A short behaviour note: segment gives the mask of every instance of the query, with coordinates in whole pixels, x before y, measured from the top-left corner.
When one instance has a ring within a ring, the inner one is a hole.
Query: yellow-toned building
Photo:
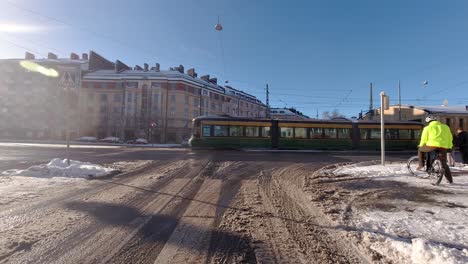
[[[81,136],[95,136],[99,138],[114,136],[122,139],[145,138],[153,142],[177,143],[190,137],[192,128],[192,119],[199,116],[218,115],[258,118],[266,117],[266,105],[253,96],[228,86],[218,85],[216,78],[211,78],[207,75],[198,78],[197,74],[194,69],[190,69],[185,72],[183,66],[161,70],[158,63],[151,67],[146,64],[142,67],[137,66],[132,69],[119,61],[113,63],[95,55],[90,57],[90,68],[94,57],[101,62],[99,69],[90,71],[83,76],[80,102],[81,114]]]
[[[415,121],[424,122],[425,117],[430,114],[438,117],[439,121],[448,125],[454,133],[458,127],[460,127],[466,130],[468,127],[468,106],[415,106],[401,105],[403,106],[393,105],[395,106],[390,106],[388,110],[384,110],[384,118],[388,121]],[[365,120],[380,120],[380,107],[363,115],[360,119]]]

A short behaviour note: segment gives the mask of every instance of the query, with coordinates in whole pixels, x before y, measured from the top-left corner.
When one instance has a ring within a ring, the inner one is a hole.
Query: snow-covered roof
[[[184,81],[197,86],[201,88],[205,88],[226,94],[230,94],[258,104],[264,104],[254,96],[230,87],[224,87],[208,81],[185,74],[175,70],[157,71],[151,70],[147,71],[139,70],[125,70],[118,72],[111,70],[97,70],[85,74],[82,80],[156,80],[179,81]]]
[[[424,110],[430,113],[434,113],[457,114],[468,114],[468,106],[463,105],[461,106],[416,106],[414,107],[423,110]]]

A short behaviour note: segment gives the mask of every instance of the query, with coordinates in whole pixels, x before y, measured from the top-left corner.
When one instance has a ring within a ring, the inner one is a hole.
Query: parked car
[[[111,143],[120,143],[120,139],[117,137],[107,137],[99,140],[100,142]]]
[[[145,139],[141,138],[137,138],[137,139],[128,140],[124,143],[129,144],[148,144],[148,141]]]
[[[85,136],[81,137],[78,138],[72,140],[74,141],[85,142],[96,142],[99,140],[95,137]]]
[[[135,144],[148,144],[148,141],[147,140],[142,138],[139,138],[135,140]]]

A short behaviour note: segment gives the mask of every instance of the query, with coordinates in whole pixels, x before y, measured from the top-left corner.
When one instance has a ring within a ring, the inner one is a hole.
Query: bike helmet
[[[425,118],[425,122],[428,123],[430,123],[432,121],[436,121],[437,119],[437,117],[433,115],[429,115]]]

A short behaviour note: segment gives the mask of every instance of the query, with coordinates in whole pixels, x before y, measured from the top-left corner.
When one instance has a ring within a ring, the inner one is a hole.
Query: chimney
[[[184,66],[183,65],[179,65],[178,70],[180,73],[184,73]]]
[[[25,55],[25,59],[28,60],[34,60],[35,59],[35,55],[29,52],[26,52]]]
[[[195,78],[196,76],[197,78],[197,75],[194,68],[190,68],[192,69],[188,69],[187,72],[188,75]]]
[[[217,78],[211,78],[210,80],[209,78],[209,82],[214,83],[212,84],[217,84]]]
[[[144,71],[148,71],[149,69],[149,65],[146,63],[144,63]]]
[[[56,54],[49,52],[48,55],[48,59],[56,59],[54,60],[58,59],[58,56]]]
[[[158,72],[160,71],[160,64],[158,63],[156,63],[155,67],[155,71]]]
[[[88,55],[87,53],[82,53],[82,60],[89,60]]]
[[[138,70],[139,71],[143,70],[143,68],[141,66],[137,65],[134,67],[134,70]]]
[[[201,79],[208,82],[210,78],[210,76],[208,75],[203,75],[205,76],[201,76],[200,79]]]
[[[468,105],[465,106],[466,111],[468,111]]]
[[[72,60],[79,60],[79,56],[77,54],[73,53],[71,53],[70,58]]]

